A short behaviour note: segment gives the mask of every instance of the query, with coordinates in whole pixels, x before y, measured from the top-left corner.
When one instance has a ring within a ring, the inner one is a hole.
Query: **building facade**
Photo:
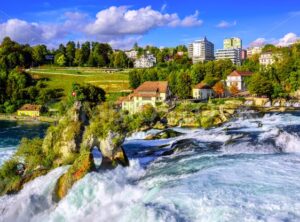
[[[244,71],[238,71],[236,70],[231,73],[231,74],[227,76],[226,82],[226,86],[229,88],[233,86],[236,86],[239,91],[245,91],[247,90],[246,81],[245,81],[247,77],[249,77],[253,74],[252,72]]]
[[[41,106],[39,105],[26,104],[24,105],[17,111],[17,115],[20,116],[26,116],[35,117],[39,117],[41,113]]]
[[[218,49],[215,55],[216,59],[217,60],[222,60],[229,59],[231,60],[233,64],[237,65],[241,65],[241,53],[242,49],[219,49],[219,51]]]
[[[208,41],[206,37],[204,39],[200,40],[198,40],[188,45],[188,53],[190,58],[192,58],[194,64],[200,62],[214,60],[214,45],[212,42]]]
[[[146,55],[144,55],[134,61],[134,67],[137,68],[149,68],[154,67],[156,63],[156,59],[154,55],[150,54]]]
[[[129,50],[131,51],[125,51],[125,53],[127,56],[129,58],[134,60],[137,59],[138,51],[134,50]]]
[[[125,110],[129,111],[130,113],[134,113],[138,112],[141,108],[142,107],[147,104],[151,104],[154,108],[159,103],[164,103],[168,101],[171,95],[171,93],[169,87],[168,82],[164,81],[147,81],[149,82],[145,82],[136,89],[133,93],[126,97],[122,99],[121,104],[122,102],[122,109]]]
[[[228,38],[224,39],[223,44],[223,48],[226,49],[238,49],[240,48],[241,50],[242,46],[242,40],[240,38],[234,37],[232,38]]]
[[[247,50],[247,54],[248,58],[249,58],[256,54],[260,54],[262,52],[262,48],[257,46],[257,47],[248,48]]]
[[[281,59],[282,56],[280,54],[276,53],[269,52],[265,52],[261,54],[259,58],[259,63],[263,66],[269,66],[273,64],[277,61]]]
[[[196,99],[202,100],[206,100],[210,98],[214,97],[215,94],[213,89],[209,86],[208,85],[203,83],[200,83],[195,86],[194,86],[192,90],[193,98]]]

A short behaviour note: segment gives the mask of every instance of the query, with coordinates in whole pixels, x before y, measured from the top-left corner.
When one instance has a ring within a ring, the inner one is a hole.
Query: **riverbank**
[[[24,116],[20,116],[12,114],[0,114],[0,120],[14,121],[31,122],[36,122],[49,123],[53,123],[58,121],[60,119],[57,117],[52,117],[44,116],[36,117]]]

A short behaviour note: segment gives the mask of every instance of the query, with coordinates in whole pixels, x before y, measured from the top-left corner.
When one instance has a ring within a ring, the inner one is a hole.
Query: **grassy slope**
[[[91,68],[72,68],[50,67],[43,67],[41,68],[32,69],[28,72],[35,78],[46,78],[49,80],[47,84],[49,88],[63,89],[66,95],[71,89],[72,83],[76,82],[81,84],[85,83],[89,83],[102,88],[109,93],[113,93],[123,91],[129,89],[128,76],[128,71],[120,71],[112,73],[106,73],[103,69]]]

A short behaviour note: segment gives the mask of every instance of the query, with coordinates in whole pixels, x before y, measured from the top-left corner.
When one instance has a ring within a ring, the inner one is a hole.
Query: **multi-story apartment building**
[[[134,61],[134,67],[137,68],[149,68],[153,67],[156,63],[156,59],[154,55],[150,54],[146,54],[148,55],[144,55]]]
[[[200,40],[198,40],[190,44],[189,43],[188,49],[189,57],[193,59],[193,63],[196,63],[205,61],[214,60],[214,45],[212,42],[208,41],[206,37],[204,39]]]
[[[223,44],[223,48],[226,49],[235,49],[242,48],[242,40],[240,38],[234,37],[232,38],[228,38],[224,39]]]
[[[121,97],[122,109],[126,110],[130,112],[130,113],[134,113],[140,110],[143,106],[147,104],[151,104],[154,107],[156,107],[157,103],[163,103],[169,100],[171,94],[168,83],[167,81],[147,81],[149,82],[145,82],[136,89],[133,93],[126,97],[122,98]]]
[[[237,65],[241,65],[241,53],[242,49],[240,48],[238,49],[221,49],[217,50],[216,55],[215,53],[216,60],[222,60],[229,59],[231,60],[233,64]]]

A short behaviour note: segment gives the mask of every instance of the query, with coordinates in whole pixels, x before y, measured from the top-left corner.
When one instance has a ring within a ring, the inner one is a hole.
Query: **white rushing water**
[[[0,221],[102,221],[139,221],[207,221],[300,221],[300,116],[288,114],[267,115],[261,118],[238,119],[228,123],[221,127],[208,130],[199,129],[195,130],[180,129],[185,135],[170,140],[148,141],[141,140],[146,134],[135,135],[126,142],[126,150],[135,149],[134,153],[146,150],[150,151],[156,146],[167,144],[167,147],[175,146],[181,141],[186,141],[185,145],[177,145],[177,151],[169,156],[149,154],[154,160],[145,164],[140,160],[148,156],[131,155],[130,167],[126,168],[119,167],[113,171],[97,172],[91,173],[75,184],[67,196],[59,204],[54,204],[51,199],[56,180],[67,168],[59,168],[40,178],[28,183],[20,193],[12,196],[5,196],[0,198]]]

